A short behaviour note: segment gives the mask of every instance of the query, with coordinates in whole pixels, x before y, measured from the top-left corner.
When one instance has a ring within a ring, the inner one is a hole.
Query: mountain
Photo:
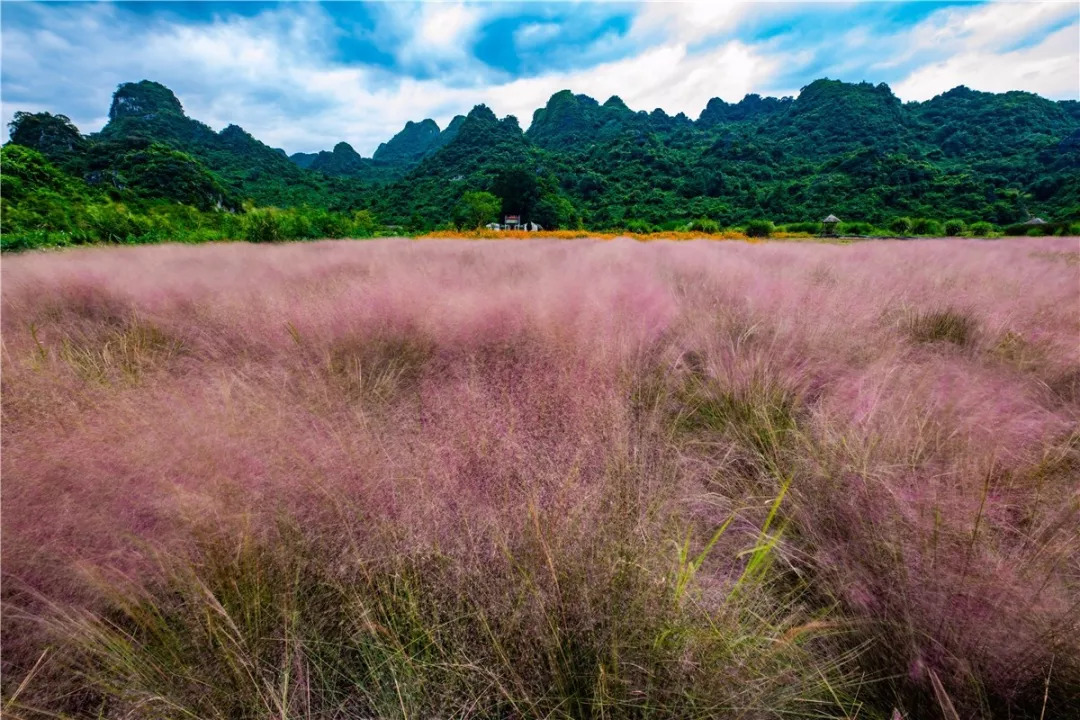
[[[324,202],[325,189],[314,175],[305,172],[280,152],[264,144],[238,126],[231,124],[218,133],[203,123],[188,117],[176,95],[160,83],[145,80],[120,85],[114,94],[106,126],[92,139],[101,145],[99,152],[105,153],[139,141],[156,143],[190,155],[213,173],[230,192],[238,196],[251,198],[258,203],[275,205],[308,202]]]
[[[21,189],[32,188],[34,178],[72,177],[71,198],[105,192],[132,202],[167,200],[205,209],[233,207],[250,198],[256,205],[305,206],[335,210],[368,209],[386,223],[425,229],[452,223],[463,193],[480,189],[498,195],[505,211],[542,219],[548,227],[580,222],[594,228],[675,228],[702,217],[726,226],[764,217],[780,223],[815,221],[832,212],[845,220],[884,225],[901,216],[1010,225],[1036,214],[1051,220],[1080,221],[1080,102],[1052,101],[1027,92],[985,93],[960,86],[924,102],[902,103],[887,85],[819,79],[806,86],[794,97],[774,98],[750,94],[734,103],[713,97],[698,116],[632,109],[616,95],[601,103],[586,95],[560,90],[535,112],[526,133],[512,115],[499,119],[490,108],[480,104],[442,129],[431,119],[410,123],[366,159],[343,141],[327,152],[287,155],[232,124],[219,132],[188,116],[178,98],[167,87],[147,80],[119,85],[109,110],[109,123],[98,133],[84,136],[64,115],[16,113],[9,145],[31,150],[18,156]],[[10,210],[35,212],[24,198]]]
[[[294,163],[304,169],[309,169],[314,161],[319,157],[319,153],[305,153],[299,152],[287,157]]]
[[[702,128],[710,128],[731,123],[757,120],[788,109],[792,101],[791,97],[779,98],[769,97],[763,98],[757,94],[747,94],[742,100],[734,104],[730,104],[719,98],[711,98],[697,120],[697,125]]]
[[[455,116],[444,132],[440,130],[434,120],[426,119],[418,123],[409,121],[401,131],[388,141],[379,145],[371,159],[363,158],[347,143],[339,142],[332,152],[323,151],[318,153],[296,153],[288,158],[301,168],[317,171],[329,175],[386,181],[398,178],[421,162],[423,158],[438,150],[455,137],[465,117]]]
[[[581,94],[574,95],[570,90],[563,90],[553,94],[545,106],[535,111],[527,135],[530,141],[543,148],[553,150],[565,149],[610,138],[635,122],[635,114],[617,97],[613,97],[601,106],[594,98]]]
[[[361,157],[347,142],[339,142],[331,152],[323,151],[315,155],[307,166],[309,169],[330,175],[347,176],[361,176],[371,167],[371,161]]]
[[[431,150],[436,146],[441,132],[439,127],[432,119],[426,119],[418,123],[408,121],[404,128],[386,143],[380,144],[373,155],[373,160],[388,164],[405,165],[415,165]]]

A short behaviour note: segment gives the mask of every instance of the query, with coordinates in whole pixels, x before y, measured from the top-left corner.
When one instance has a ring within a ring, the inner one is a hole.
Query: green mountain
[[[806,223],[833,212],[848,222],[886,226],[904,217],[1011,225],[1036,214],[1052,221],[1080,221],[1080,101],[1055,102],[1026,92],[986,93],[959,87],[922,103],[902,103],[886,85],[821,79],[803,88],[797,97],[773,98],[751,94],[734,104],[714,97],[694,121],[684,115],[631,110],[617,95],[603,102],[564,89],[536,111],[526,133],[512,116],[500,119],[483,104],[441,129],[430,119],[410,123],[366,159],[343,141],[331,151],[285,155],[232,124],[219,132],[186,115],[178,98],[165,86],[149,81],[121,84],[113,98],[106,127],[86,137],[63,115],[16,113],[8,146],[37,151],[17,156],[19,193],[4,201],[8,211],[30,205],[35,177],[42,178],[43,193],[57,193],[55,172],[65,179],[68,198],[104,195],[128,202],[170,201],[203,210],[240,208],[241,203],[373,212],[382,223],[421,229],[454,224],[466,191],[494,193],[504,213],[521,214],[548,227],[583,224],[592,228],[677,228],[702,217],[727,227],[761,217],[779,223]]]
[[[437,124],[432,119],[425,119],[419,123],[407,122],[405,126],[401,131],[388,141],[379,145],[373,155],[374,160],[388,164],[405,165],[415,165],[430,151],[437,145],[441,131]]]
[[[330,175],[345,176],[362,176],[370,171],[372,164],[370,160],[363,158],[346,142],[339,142],[331,152],[323,151],[315,155],[306,168]]]
[[[361,157],[348,143],[339,142],[332,152],[324,151],[317,153],[296,153],[288,158],[299,167],[334,176],[357,178],[384,182],[399,178],[422,161],[426,157],[442,147],[455,137],[461,124],[465,120],[464,116],[456,116],[443,132],[431,118],[417,123],[409,121],[402,130],[387,142],[380,144],[370,159]]]
[[[107,124],[92,140],[101,145],[98,153],[107,154],[112,150],[139,140],[154,142],[188,154],[212,172],[229,191],[239,197],[249,198],[262,205],[326,204],[332,190],[316,174],[304,172],[280,152],[262,143],[238,126],[231,124],[218,133],[205,124],[186,116],[180,102],[169,89],[158,83],[144,80],[137,83],[123,83],[114,94]]]

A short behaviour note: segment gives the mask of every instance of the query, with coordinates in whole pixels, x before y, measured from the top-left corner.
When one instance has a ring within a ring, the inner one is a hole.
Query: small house
[[[841,222],[839,218],[832,214],[830,214],[822,220],[822,233],[825,235],[837,235],[837,225]]]
[[[1038,225],[1044,225],[1048,223],[1040,217],[1032,217],[1023,224],[1035,226]]]

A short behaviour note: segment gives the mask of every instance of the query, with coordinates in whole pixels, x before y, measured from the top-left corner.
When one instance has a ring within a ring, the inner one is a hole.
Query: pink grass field
[[[794,670],[763,659],[785,642],[837,672],[836,706],[814,710],[827,717],[1066,717],[1080,706],[1080,239],[1026,238],[994,241],[959,239],[833,245],[812,243],[385,240],[92,249],[5,256],[2,263],[2,453],[3,689],[7,713],[57,712],[80,717],[180,717],[198,701],[178,684],[117,669],[84,628],[116,616],[117,593],[159,598],[164,566],[180,559],[198,569],[207,534],[280,546],[283,517],[318,551],[307,564],[336,579],[408,558],[441,558],[439,586],[505,622],[526,649],[551,629],[507,589],[517,580],[561,613],[560,649],[571,635],[606,659],[617,608],[607,605],[625,555],[648,577],[630,596],[642,620],[686,612],[703,628],[769,614],[771,637],[757,656],[699,652],[691,629],[671,656],[686,687],[727,684],[737,700],[684,711],[698,717],[779,717]],[[637,699],[661,692],[647,674],[607,660],[529,669],[531,651],[501,640],[497,652],[463,630],[455,646],[485,673],[492,698],[477,689],[468,702],[425,684],[382,703],[371,674],[333,697],[337,715],[292,692],[275,710],[231,717],[435,717],[608,717],[645,717]],[[545,705],[535,689],[557,686],[566,697],[622,697],[605,715],[593,705]],[[260,698],[281,685],[282,660],[252,681]],[[73,681],[90,656],[101,665]]]

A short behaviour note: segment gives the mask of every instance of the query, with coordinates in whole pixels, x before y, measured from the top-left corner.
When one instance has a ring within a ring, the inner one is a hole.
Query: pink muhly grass
[[[623,716],[644,714],[761,717],[814,710],[833,716],[951,713],[1007,717],[1070,712],[1080,683],[1080,432],[1080,268],[1061,259],[1077,251],[1075,238],[1034,238],[1018,241],[875,242],[856,245],[525,241],[513,244],[400,241],[100,249],[5,257],[2,271],[4,694],[11,706],[88,715],[107,705],[115,716],[152,697],[190,713]],[[220,684],[200,696],[200,667]]]

